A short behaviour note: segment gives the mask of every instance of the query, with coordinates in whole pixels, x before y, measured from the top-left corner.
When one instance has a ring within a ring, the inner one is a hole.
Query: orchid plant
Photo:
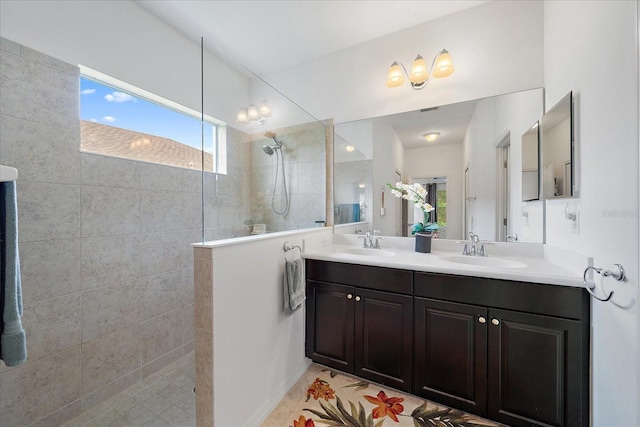
[[[426,189],[420,183],[406,184],[398,182],[394,185],[387,183],[387,185],[391,190],[392,195],[396,197],[405,199],[411,202],[423,212],[423,222],[414,224],[412,227],[412,235],[422,232],[432,232],[439,229],[438,223],[429,222],[430,212],[436,209],[426,201],[427,193]]]

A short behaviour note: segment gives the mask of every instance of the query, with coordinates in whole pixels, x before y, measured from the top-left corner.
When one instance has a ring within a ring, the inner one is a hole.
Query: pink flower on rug
[[[335,397],[335,392],[329,385],[326,381],[317,378],[307,391],[307,402],[312,395],[315,400],[317,400],[322,397],[326,402]]]
[[[302,414],[299,419],[293,421],[293,426],[291,427],[315,427],[315,425],[312,419],[308,419],[308,421]]]
[[[389,397],[381,390],[376,397],[366,395],[363,397],[373,404],[378,406],[372,410],[373,418],[382,418],[388,415],[393,421],[398,422],[397,414],[403,413],[404,407],[399,403],[404,401],[404,398]]]

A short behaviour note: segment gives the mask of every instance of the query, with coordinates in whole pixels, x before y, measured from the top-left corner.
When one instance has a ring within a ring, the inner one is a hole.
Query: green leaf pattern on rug
[[[415,427],[486,427],[486,424],[479,423],[474,421],[477,417],[459,410],[444,407],[433,404],[429,406],[428,402],[424,402],[423,404],[413,410],[411,416],[413,419]]]
[[[369,383],[364,381],[360,381],[355,383],[344,386],[343,387],[343,388],[354,387],[354,390],[357,391],[363,390],[369,387]]]
[[[350,412],[345,408],[340,398],[336,396],[336,407],[330,403],[324,404],[321,400],[319,403],[325,413],[309,408],[304,409],[319,417],[318,423],[324,424],[328,426],[337,427],[345,426],[348,427],[378,427],[382,425],[382,420],[378,421],[374,426],[372,415],[367,415],[363,406],[360,402],[357,407],[351,402],[349,402],[350,408]]]

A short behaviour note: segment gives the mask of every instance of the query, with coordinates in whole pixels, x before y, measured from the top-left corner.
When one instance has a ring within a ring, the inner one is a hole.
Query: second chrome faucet
[[[380,232],[377,228],[372,232],[368,230],[364,236],[357,236],[364,239],[363,246],[365,248],[369,248],[380,249],[379,241],[385,239],[379,236]]]

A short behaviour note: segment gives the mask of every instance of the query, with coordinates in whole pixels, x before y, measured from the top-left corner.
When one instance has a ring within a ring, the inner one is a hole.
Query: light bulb
[[[255,105],[254,106],[253,104],[249,106],[248,111],[248,116],[249,120],[255,121],[258,119],[259,115],[258,116],[258,111]]]
[[[260,114],[260,116],[265,117],[271,117],[271,111],[269,106],[265,100],[261,103],[259,108]]]
[[[428,72],[426,64],[422,56],[418,55],[414,61],[411,70],[409,78],[412,83],[422,83],[428,79]]]
[[[450,55],[446,49],[443,49],[438,56],[433,70],[433,76],[437,78],[447,77],[453,73],[454,69]]]
[[[441,132],[430,132],[423,134],[423,136],[427,142],[433,142],[439,137],[440,133]]]
[[[402,74],[402,70],[399,64],[395,60],[391,66],[389,70],[387,81],[386,83],[387,87],[396,87],[402,85],[404,81],[404,78]]]
[[[243,109],[240,109],[237,114],[236,121],[241,123],[245,123],[249,121],[248,120],[247,111]]]

